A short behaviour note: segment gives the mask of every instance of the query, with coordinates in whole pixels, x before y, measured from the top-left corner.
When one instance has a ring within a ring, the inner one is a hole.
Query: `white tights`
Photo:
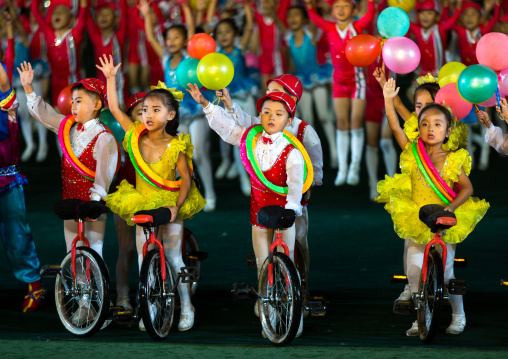
[[[97,252],[102,259],[103,256],[102,251],[103,247],[104,237],[106,225],[107,214],[103,213],[95,222],[84,222],[84,233],[90,244],[90,248]],[[64,234],[66,245],[67,252],[71,251],[72,242],[77,235],[78,229],[78,223],[73,220],[64,220]],[[82,242],[78,242],[76,246],[80,246]]]
[[[419,281],[423,264],[424,253],[426,245],[424,244],[418,244],[408,239],[406,239],[407,248],[405,262],[405,268],[411,292],[414,293],[418,292]],[[445,286],[451,279],[455,279],[454,272],[454,261],[456,249],[456,244],[445,243],[447,250],[447,256],[444,277]],[[451,295],[450,293],[449,298],[453,314],[464,314],[463,300],[462,295]],[[441,254],[442,250],[441,246],[436,246],[437,249]]]
[[[165,256],[169,263],[171,269],[175,275],[180,272],[181,268],[185,266],[182,255],[182,248],[184,229],[184,221],[178,219],[171,223],[158,226],[156,236],[163,244]],[[136,245],[138,256],[139,271],[141,268],[143,257],[143,247],[146,240],[142,226],[136,226]],[[190,285],[186,283],[179,282],[178,287],[182,308],[191,306],[190,291]]]
[[[252,238],[254,251],[256,258],[257,269],[259,278],[260,272],[266,258],[268,257],[270,245],[271,245],[274,239],[274,230],[267,228],[261,228],[256,226],[252,226]],[[282,240],[286,243],[288,247],[291,261],[294,261],[295,233],[295,225],[294,225],[286,230],[282,231]],[[282,249],[278,247],[278,251],[282,251]]]

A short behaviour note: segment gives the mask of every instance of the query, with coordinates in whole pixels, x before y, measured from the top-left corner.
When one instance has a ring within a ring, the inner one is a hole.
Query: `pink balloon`
[[[418,47],[415,42],[408,38],[402,37],[394,37],[387,40],[383,47],[382,52],[383,60],[389,69],[398,74],[406,74],[412,72],[418,67],[421,57],[420,49]]]
[[[459,120],[465,117],[469,114],[471,110],[473,105],[462,98],[459,93],[456,83],[450,83],[441,88],[437,93],[435,98],[435,102],[442,105],[444,101],[445,106],[450,107],[453,113]]]
[[[484,107],[493,107],[497,105],[497,98],[495,93],[490,99],[482,103],[480,103],[477,105]],[[500,98],[504,98],[506,97],[506,93],[500,88]]]
[[[500,91],[503,91],[505,94],[508,93],[508,68],[506,68],[502,70],[498,76],[498,84],[500,88]]]
[[[491,32],[481,37],[481,38],[478,42],[476,50],[476,54],[479,64],[485,65],[497,72],[508,67],[508,57],[505,50],[508,48],[508,36],[504,34],[495,32]]]

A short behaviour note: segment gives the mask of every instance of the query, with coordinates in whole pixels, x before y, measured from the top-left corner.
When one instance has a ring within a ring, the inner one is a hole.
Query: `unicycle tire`
[[[102,258],[93,250],[87,247],[76,247],[76,268],[77,286],[75,289],[74,280],[72,274],[72,252],[68,253],[61,263],[61,273],[57,275],[55,285],[55,303],[59,317],[65,328],[74,335],[80,337],[90,337],[99,331],[103,325],[109,312],[110,304],[110,280],[108,270]]]
[[[442,258],[436,249],[430,249],[428,256],[427,276],[425,284],[420,277],[419,294],[419,302],[417,312],[417,316],[420,338],[424,343],[428,344],[432,343],[436,336],[439,327],[441,314],[443,303],[444,278]]]
[[[300,283],[298,277],[297,271],[292,261],[284,253],[273,253],[273,293],[270,298],[269,292],[268,269],[268,257],[265,261],[261,270],[259,285],[259,294],[264,298],[269,300],[266,302],[261,302],[259,311],[261,324],[266,337],[276,346],[283,346],[289,344],[296,336],[300,323],[302,311],[302,301]]]
[[[175,296],[172,292],[174,285],[173,275],[167,260],[165,261],[166,271],[166,279],[164,283],[162,279],[161,264],[161,257],[158,249],[153,249],[148,252],[143,260],[140,275],[139,302],[141,315],[146,331],[153,340],[162,340],[166,338],[171,328],[173,320],[175,307]]]

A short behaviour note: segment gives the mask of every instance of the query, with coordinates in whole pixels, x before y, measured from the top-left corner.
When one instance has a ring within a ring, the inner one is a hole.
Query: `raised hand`
[[[383,88],[385,83],[386,83],[386,77],[385,66],[384,61],[381,67],[378,66],[373,73],[373,75],[382,88]]]
[[[315,7],[315,0],[304,0],[304,3],[307,8]]]
[[[19,67],[17,68],[18,72],[20,75],[20,80],[23,87],[31,86],[33,81],[34,75],[34,71],[32,68],[30,63],[25,61],[26,62],[24,62],[20,64],[21,70]],[[29,92],[30,94],[33,90]]]
[[[106,79],[115,78],[119,68],[122,64],[120,63],[115,66],[114,63],[112,55],[109,55],[109,59],[104,53],[103,57],[100,57],[99,60],[101,64],[101,66],[100,67],[97,63],[96,66],[97,68],[102,71]]]
[[[197,85],[190,83],[186,85],[190,88],[185,90],[192,96],[192,97],[195,101],[205,107],[208,105],[208,101],[206,100],[197,86]]]
[[[391,78],[385,83],[385,84],[383,88],[383,94],[385,99],[391,99],[395,98],[398,94],[400,87],[396,87],[395,79]]]
[[[138,4],[138,8],[141,13],[145,19],[147,17],[150,11],[150,5],[148,0],[140,0]]]
[[[229,92],[225,87],[224,89],[216,91],[216,96],[224,103],[225,107],[229,109],[230,108],[232,107],[232,100],[230,96]]]
[[[500,104],[501,108],[498,107],[500,106],[496,106],[496,109],[500,114],[501,119],[507,121],[508,123],[508,103],[506,99],[505,98],[501,98],[500,100]]]
[[[492,124],[488,114],[485,111],[477,110],[476,109],[475,113],[480,123],[482,123],[487,129],[490,128],[491,124]]]

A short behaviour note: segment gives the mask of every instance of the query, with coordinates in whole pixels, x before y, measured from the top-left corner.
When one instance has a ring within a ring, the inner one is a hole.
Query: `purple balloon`
[[[384,62],[389,69],[398,74],[406,74],[412,72],[418,67],[421,58],[421,54],[419,49],[415,42],[408,38],[402,37],[393,37],[395,38],[388,39],[383,46],[382,53]]]
[[[504,92],[504,93],[508,93],[508,68],[504,68],[506,69],[501,70],[498,76],[498,82],[500,90]]]

